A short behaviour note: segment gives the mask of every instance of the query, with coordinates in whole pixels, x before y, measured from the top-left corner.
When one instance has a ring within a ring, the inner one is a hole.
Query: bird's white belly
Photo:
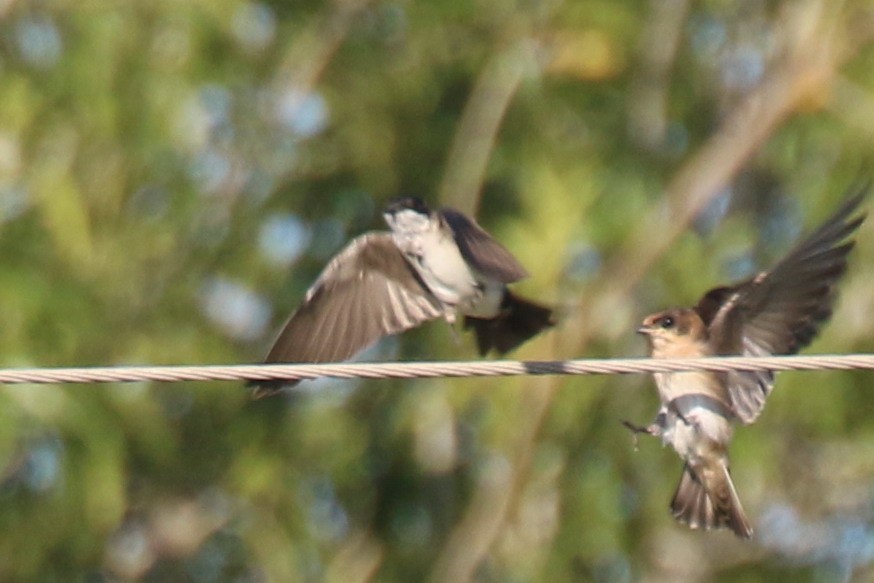
[[[459,306],[459,310],[466,315],[481,318],[493,318],[499,313],[504,296],[505,290],[503,284],[495,282],[489,283],[482,283],[477,295],[469,301],[463,303]]]
[[[468,304],[476,300],[481,292],[474,275],[463,258],[454,240],[435,231],[431,231],[422,234],[420,241],[419,258],[415,265],[420,276],[428,287],[441,302],[463,309]]]
[[[697,431],[693,425],[686,423],[674,414],[668,414],[663,428],[661,434],[662,441],[664,445],[671,445],[682,458],[687,459],[693,454],[696,444],[701,440],[697,436]]]
[[[733,433],[731,424],[725,417],[703,407],[694,407],[682,417],[672,413],[667,414],[664,424],[661,430],[661,437],[663,444],[672,446],[679,455],[685,460],[707,457],[715,448],[722,448],[730,442]]]
[[[662,432],[663,444],[670,444],[684,458],[700,455],[700,447],[709,448],[712,443],[727,444],[731,439],[733,431],[731,421],[718,411],[706,406],[693,406],[682,412],[682,418],[675,412],[667,410]],[[656,381],[663,407],[667,408],[671,402],[678,398],[688,395],[707,395],[716,399],[711,388],[719,384],[708,371],[676,373],[655,373]]]

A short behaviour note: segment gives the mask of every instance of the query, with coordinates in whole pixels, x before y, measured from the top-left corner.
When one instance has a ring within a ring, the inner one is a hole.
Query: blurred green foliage
[[[532,359],[641,355],[644,345],[633,333],[641,316],[664,306],[692,303],[707,288],[763,269],[836,206],[849,183],[871,174],[874,128],[874,8],[868,0],[698,2],[683,0],[564,2],[316,0],[65,1],[7,0],[0,4],[0,347],[3,366],[255,363],[331,255],[351,236],[382,227],[379,209],[392,195],[415,194],[474,213],[533,273],[518,290],[558,306],[563,324],[512,355]],[[0,395],[0,581],[558,581],[870,581],[874,574],[874,399],[868,372],[784,373],[760,422],[739,431],[732,449],[735,480],[759,533],[748,543],[725,534],[690,532],[675,524],[666,509],[681,468],[674,453],[644,441],[637,453],[619,420],[647,422],[657,407],[651,379],[636,376],[303,383],[296,394],[251,403],[239,383],[5,386]],[[860,232],[837,311],[811,352],[872,352],[874,235],[868,223]],[[473,359],[473,341],[438,322],[378,345],[366,359]],[[760,140],[734,130],[735,114],[748,102],[785,111]],[[688,225],[681,219],[701,176],[724,176]],[[762,90],[782,75],[801,80],[777,94]],[[674,180],[702,158],[698,182]],[[830,55],[824,76],[815,67],[822,55]],[[715,142],[720,156],[698,157]]]

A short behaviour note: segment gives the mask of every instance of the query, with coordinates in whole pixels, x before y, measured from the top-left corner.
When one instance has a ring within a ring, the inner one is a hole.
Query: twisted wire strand
[[[299,364],[168,366],[141,366],[56,368],[0,369],[0,383],[13,384],[29,383],[40,384],[75,383],[210,381],[279,380],[303,380],[324,377],[345,379],[358,378],[373,379],[396,378],[475,377],[498,376],[634,374],[661,372],[753,370],[823,370],[874,369],[874,354],[850,354],[759,357],[718,357],[661,359],[639,358],[617,359],[588,359],[557,361],[521,361],[513,360],[479,361]]]

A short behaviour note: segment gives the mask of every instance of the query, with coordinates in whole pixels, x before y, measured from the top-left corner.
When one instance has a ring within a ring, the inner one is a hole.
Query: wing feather
[[[869,189],[869,184],[860,186],[827,221],[799,244],[769,272],[763,272],[748,280],[735,285],[716,288],[706,293],[695,309],[707,326],[711,341],[717,354],[755,356],[794,354],[814,340],[822,324],[830,318],[836,297],[837,284],[847,267],[847,256],[854,245],[853,241],[844,241],[864,222],[865,214],[856,212]],[[750,423],[758,417],[774,384],[774,373],[734,371],[727,374],[728,388],[734,411],[742,423]]]
[[[393,242],[389,233],[371,232],[354,239],[331,261],[307,293],[304,301],[283,327],[264,362],[330,362],[347,360],[384,336],[402,332],[441,315],[443,310],[438,300],[425,288]]]
[[[512,283],[528,277],[528,272],[509,251],[474,221],[462,213],[449,208],[444,208],[441,212],[444,220],[453,232],[455,240],[465,260],[479,272],[504,284]]]

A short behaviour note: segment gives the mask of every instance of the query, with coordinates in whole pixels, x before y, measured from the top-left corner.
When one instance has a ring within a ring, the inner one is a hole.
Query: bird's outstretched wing
[[[708,327],[711,343],[718,354],[756,356],[793,354],[810,343],[817,334],[821,325],[831,316],[836,296],[836,285],[847,268],[847,256],[855,242],[847,240],[865,219],[865,213],[855,213],[870,187],[866,184],[859,187],[825,223],[801,242],[773,268],[739,284],[711,289],[694,308]],[[736,371],[728,373],[728,387],[734,412],[743,423],[750,423],[757,418],[774,383],[774,375],[771,371],[757,372]]]
[[[516,282],[527,277],[528,273],[525,269],[508,250],[474,221],[465,215],[450,208],[444,208],[441,212],[446,223],[451,229],[457,244],[464,258],[474,269],[487,276],[505,284]]]
[[[357,237],[332,259],[307,293],[303,302],[286,323],[265,359],[265,363],[337,362],[346,360],[385,336],[402,332],[444,314],[439,301],[425,288],[412,268],[395,245],[389,233],[371,232]],[[267,381],[251,383],[260,386],[276,387],[280,383]]]

